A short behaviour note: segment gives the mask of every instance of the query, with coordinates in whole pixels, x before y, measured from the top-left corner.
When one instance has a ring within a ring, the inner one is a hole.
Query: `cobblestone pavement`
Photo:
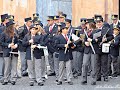
[[[77,79],[73,79],[74,85],[68,85],[67,83],[63,82],[63,84],[59,86],[57,84],[56,86],[55,77],[48,77],[48,81],[47,79],[44,86],[38,86],[37,83],[33,86],[29,86],[29,81],[28,77],[23,77],[17,80],[16,86],[15,84],[14,86],[10,84],[6,85],[1,85],[0,83],[0,90],[120,90],[120,75],[118,78],[114,79],[109,78],[109,82],[103,82],[105,81],[97,82],[97,85],[94,86],[90,85],[90,76],[88,79],[88,84],[86,85],[81,85],[81,77],[80,77]]]

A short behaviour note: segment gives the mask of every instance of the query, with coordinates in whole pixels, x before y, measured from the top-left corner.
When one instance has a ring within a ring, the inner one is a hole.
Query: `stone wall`
[[[32,16],[32,14],[36,12],[36,0],[0,0],[0,8],[1,6],[0,10],[0,14],[2,14],[6,13],[11,14],[15,16],[15,21],[18,21],[21,26],[24,22],[24,18],[27,17]]]
[[[0,0],[0,14],[2,14],[6,13],[15,15],[15,21],[19,21],[19,22],[21,26],[24,22],[24,18],[30,16],[32,16],[33,13],[38,12],[40,14],[40,18],[44,25],[46,24],[46,19],[48,15],[57,15],[58,11],[62,11],[68,15],[67,19],[68,18],[69,18],[73,20],[72,22],[74,26],[80,25],[79,24],[79,19],[83,17],[89,18],[93,17],[94,14],[102,14],[106,21],[107,20],[109,23],[111,20],[111,14],[118,14],[119,8],[118,9],[119,0]]]
[[[118,14],[119,8],[118,10],[119,4],[119,0],[73,0],[72,3],[72,13],[73,25],[75,26],[79,25],[80,18],[84,17],[86,18],[90,18],[94,16],[94,14],[101,14],[104,18],[106,21],[111,22],[111,14]]]

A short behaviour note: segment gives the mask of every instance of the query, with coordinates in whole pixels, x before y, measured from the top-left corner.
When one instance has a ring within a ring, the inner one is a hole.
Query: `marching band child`
[[[32,25],[30,29],[30,32],[24,37],[23,42],[22,42],[25,47],[26,45],[26,56],[28,67],[28,72],[30,80],[30,86],[33,86],[34,85],[34,81],[36,80],[39,86],[43,86],[44,84],[42,79],[41,70],[41,63],[42,59],[41,61],[42,58],[41,58],[43,54],[43,51],[37,47],[40,43],[41,45],[42,40],[41,35],[39,35],[37,34],[38,30],[35,25]]]
[[[113,38],[109,43],[110,43],[110,52],[108,56],[108,75],[109,75],[113,77],[117,77],[118,71],[118,62],[117,62],[119,54],[119,50],[120,38],[120,29],[119,28],[114,28],[113,31],[114,40]],[[111,68],[111,67],[111,63],[113,63],[113,72]]]
[[[64,74],[66,74],[67,78],[67,81],[69,85],[73,85],[73,82],[71,80],[72,76],[71,63],[72,58],[73,60],[72,54],[71,47],[66,43],[69,42],[67,34],[68,34],[68,28],[64,25],[62,25],[61,28],[62,33],[58,36],[58,39],[56,43],[58,48],[60,49],[58,49],[59,51],[59,72],[58,81],[57,85],[61,85],[62,83],[62,81]],[[64,73],[64,72],[66,68],[66,72]],[[66,49],[67,47],[67,51]]]
[[[17,66],[18,54],[16,52],[18,51],[17,47],[18,49],[18,41],[17,37],[14,32],[15,27],[14,26],[15,23],[13,21],[9,21],[6,25],[6,30],[3,32],[1,36],[0,41],[3,47],[3,54],[5,62],[4,76],[4,80],[2,84],[3,85],[7,85],[9,80],[10,80],[11,84],[14,85],[15,85],[17,78]]]

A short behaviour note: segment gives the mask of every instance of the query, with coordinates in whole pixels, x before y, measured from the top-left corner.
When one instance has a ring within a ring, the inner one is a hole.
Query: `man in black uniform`
[[[59,21],[61,24],[62,26],[64,24],[65,26],[65,20],[67,16],[66,14],[61,14],[59,17]]]
[[[32,21],[31,17],[27,17],[29,18],[25,18],[24,22],[25,20],[25,24],[22,26],[18,28],[19,42],[19,49],[18,47],[21,61],[21,68],[22,72],[21,70],[22,76],[27,76],[28,74],[26,70],[27,70],[27,62],[25,58],[25,47],[23,47],[22,42],[22,41],[24,37],[29,31],[29,29],[32,23]]]
[[[34,13],[33,16],[33,20],[35,17],[39,17],[39,14],[38,13]]]
[[[120,23],[118,17],[118,15],[112,15],[111,18],[112,16],[112,21],[113,21],[111,25],[110,24],[110,28],[112,31],[115,27],[120,28]]]
[[[53,46],[54,46],[53,39],[53,38],[57,32],[58,30],[58,25],[54,23],[54,16],[48,16],[47,22],[48,20],[48,25],[44,28],[46,33],[47,33],[47,38],[48,42],[47,45],[49,53],[48,59],[51,71],[50,69],[49,77],[50,76],[56,75],[55,74],[54,63],[53,54],[56,50],[55,49]]]
[[[120,23],[118,17],[118,15],[114,14],[110,17],[113,17],[111,18],[113,22],[112,23],[110,26],[110,28],[113,32],[113,28],[119,28],[120,30]],[[118,73],[120,76],[120,56],[119,54],[118,61]],[[119,49],[120,51],[120,48]]]
[[[85,18],[81,18],[80,21],[80,26],[76,27],[76,29],[80,29],[83,33],[85,28],[86,30],[86,25],[87,19]]]
[[[107,43],[113,38],[112,31],[109,29],[111,28],[109,28],[104,25],[102,16],[98,16],[100,17],[96,17],[96,24],[98,31],[102,32],[101,33],[101,37],[98,37],[96,40],[96,42],[100,42],[100,46],[99,44],[101,52],[100,53],[98,56],[97,61],[97,81],[101,81],[101,75],[103,75],[104,81],[108,81],[108,72],[107,74],[108,70],[108,64],[107,66],[108,62],[108,53],[110,52],[104,52],[102,51],[103,47],[102,45],[105,43]]]
[[[14,21],[14,16],[12,15],[8,15],[9,22],[10,21]]]
[[[43,26],[43,25],[39,18],[40,17],[34,17],[33,22],[33,24],[39,24],[42,28]]]
[[[105,22],[107,21],[103,21],[104,26],[108,27],[109,29],[110,27],[109,23]],[[93,18],[94,18],[95,21],[97,17],[101,17],[101,15],[99,15],[95,14]]]
[[[36,24],[40,24],[41,27],[43,27],[43,25],[41,21],[40,22],[39,14],[38,13],[34,13],[33,16],[33,23]]]
[[[74,35],[75,33],[79,38],[80,36],[81,41],[80,39],[79,44],[78,42],[76,46],[78,46],[73,50],[77,51],[77,52],[80,57],[79,58],[78,66],[79,65],[77,73],[73,76],[76,76],[78,74],[79,77],[82,73],[82,68],[83,60],[84,46],[84,37],[85,39],[84,29],[87,30],[86,23],[87,23],[87,19],[85,18],[81,18],[80,21],[80,26],[76,27],[74,31]],[[81,55],[79,55],[79,54],[80,54]],[[90,69],[90,71],[91,71],[91,70]]]
[[[2,22],[0,26],[0,33],[4,32],[2,31],[5,30],[6,23],[9,21],[8,16],[8,14],[5,14],[1,15],[1,22]]]
[[[57,24],[59,24],[59,16],[54,16],[54,22]]]
[[[6,26],[6,24],[9,20],[8,19],[8,14],[5,14],[1,15],[1,22],[2,22],[0,26],[0,36],[1,38],[1,33],[5,30]],[[4,70],[4,66],[3,53],[2,46],[0,44],[0,79],[1,81],[3,76]]]

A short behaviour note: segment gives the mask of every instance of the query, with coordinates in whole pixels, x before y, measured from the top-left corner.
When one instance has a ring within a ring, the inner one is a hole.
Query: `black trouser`
[[[120,75],[120,53],[119,54],[118,59],[118,75]],[[120,47],[119,46],[119,53],[120,52]]]
[[[118,57],[115,57],[110,54],[108,56],[108,75],[111,75],[116,77],[118,73],[118,62],[117,61]],[[112,72],[111,63],[113,63],[113,70]]]
[[[103,53],[100,55],[98,55],[97,60],[97,79],[101,78],[101,76],[102,74],[104,78],[108,78],[108,54]]]

